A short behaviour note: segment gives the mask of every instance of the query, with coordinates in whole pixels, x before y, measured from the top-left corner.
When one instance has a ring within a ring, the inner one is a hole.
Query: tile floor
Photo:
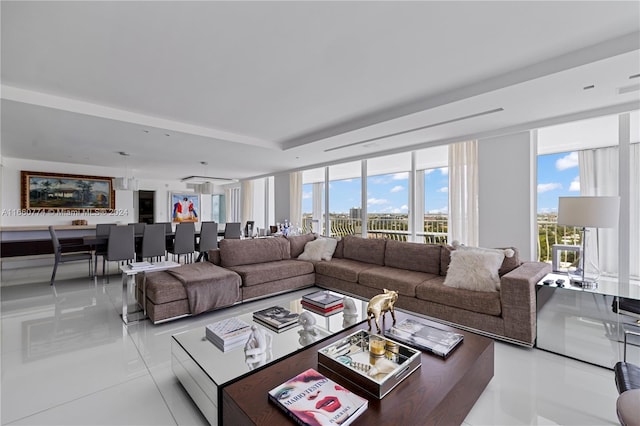
[[[28,271],[31,283],[1,287],[1,425],[203,425],[207,423],[172,374],[170,362],[170,335],[215,321],[219,314],[215,312],[156,326],[147,321],[125,327],[121,321],[121,286],[119,277],[113,275],[110,283],[94,283],[86,278],[68,278],[69,269],[53,289],[48,284],[48,268]],[[615,413],[616,392],[612,371],[538,350],[497,342],[495,348],[495,376],[465,420],[464,425],[618,425]]]

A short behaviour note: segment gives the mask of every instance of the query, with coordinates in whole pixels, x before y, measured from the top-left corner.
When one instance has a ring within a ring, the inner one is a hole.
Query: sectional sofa
[[[259,298],[315,285],[321,287],[368,298],[380,293],[384,288],[398,290],[399,296],[396,307],[414,312],[491,336],[523,345],[532,346],[536,335],[536,283],[550,271],[550,265],[538,262],[520,262],[516,249],[509,250],[511,257],[491,257],[500,262],[496,267],[496,288],[490,288],[483,291],[451,286],[447,279],[454,246],[401,242],[383,239],[369,239],[350,236],[340,239],[331,255],[322,259],[300,260],[300,255],[307,259],[305,248],[317,243],[313,235],[246,240],[221,240],[218,249],[209,251],[209,262],[187,265],[171,270],[146,274],[146,279],[138,277],[138,296],[154,323]],[[197,278],[201,285],[202,295],[189,294],[186,283]],[[195,305],[191,299],[201,302]]]

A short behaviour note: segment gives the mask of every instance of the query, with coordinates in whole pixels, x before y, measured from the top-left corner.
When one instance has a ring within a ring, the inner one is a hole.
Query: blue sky
[[[538,181],[537,188],[539,213],[557,212],[558,196],[578,196],[580,191],[579,183],[578,156],[576,152],[566,152],[538,156]],[[368,213],[375,213],[406,214],[408,210],[408,172],[376,176],[369,176],[368,181]],[[448,167],[435,169],[430,169],[425,172],[425,213],[446,213],[448,209]],[[336,181],[330,182],[330,213],[348,213],[351,207],[360,207],[361,201],[361,182],[359,178]],[[305,185],[303,191],[303,212],[312,212],[311,185]]]
[[[367,209],[369,213],[407,214],[408,210],[408,172],[375,176],[368,177]],[[432,169],[425,172],[425,212],[436,213],[448,211],[448,168]],[[361,180],[357,178],[330,182],[330,213],[348,213],[350,208],[361,206]],[[305,185],[303,191],[303,212],[311,212],[312,208],[311,185]]]
[[[558,202],[558,197],[563,196],[576,196],[580,194],[578,159],[577,152],[566,152],[557,154],[539,155],[537,168],[538,176],[537,192],[538,194],[538,213],[542,213],[557,212]]]

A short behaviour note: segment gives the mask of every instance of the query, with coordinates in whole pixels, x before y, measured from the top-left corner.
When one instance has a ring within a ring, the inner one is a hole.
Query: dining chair
[[[208,250],[212,249],[216,249],[218,246],[218,224],[215,222],[203,222],[201,226],[200,237],[195,249],[199,254],[196,262],[200,262],[203,257],[208,261]]]
[[[230,223],[226,223],[225,228],[224,238],[229,239],[240,239],[241,237],[241,223],[239,222],[232,222]]]
[[[131,224],[134,228],[135,240],[135,250],[137,256],[141,251],[142,247],[141,246],[141,238],[143,235],[146,224],[147,223],[143,223],[137,222],[135,223],[129,223],[130,226]]]
[[[135,242],[134,225],[125,225],[123,226],[112,226],[109,230],[109,237],[107,247],[107,252],[106,256],[103,256],[103,272],[105,269],[105,261],[115,261],[120,262],[134,260],[136,255],[135,250]],[[107,274],[107,280],[109,275]]]
[[[154,257],[159,259],[166,255],[166,229],[164,224],[153,224],[151,225],[146,225],[143,234],[141,246],[141,250],[138,256],[143,260],[148,257],[153,261]]]
[[[169,250],[169,253],[173,254],[175,259],[176,254],[178,257],[178,262],[180,262],[180,255],[186,255],[186,258],[192,260],[195,249],[195,224],[192,222],[181,222],[176,227],[174,242],[172,249]]]
[[[94,254],[94,276],[97,275],[98,256],[102,256],[104,257],[107,253],[107,244],[106,242],[103,244],[96,244]],[[96,237],[101,238],[101,237],[108,241],[109,232],[110,226],[117,226],[113,223],[108,223],[104,224],[96,224]],[[104,268],[102,273],[104,276]],[[104,267],[104,261],[103,264]]]
[[[169,248],[170,249],[172,249],[174,240],[172,224],[171,222],[157,222],[155,223],[159,225],[161,224],[165,226],[166,243],[165,244],[166,249],[165,256],[167,256]]]
[[[48,227],[54,251],[54,265],[51,278],[50,285],[54,285],[57,269],[59,264],[62,263],[76,261],[89,260],[89,275],[92,276],[92,261],[93,257],[91,252],[82,244],[66,244],[62,245],[59,240],[53,226]],[[66,249],[79,250],[76,252],[63,253],[63,248]]]

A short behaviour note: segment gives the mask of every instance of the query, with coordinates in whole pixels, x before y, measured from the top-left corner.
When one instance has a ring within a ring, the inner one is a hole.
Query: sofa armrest
[[[551,265],[540,262],[525,262],[501,278],[501,294],[502,310],[505,327],[505,336],[532,345],[536,337],[536,284],[547,274],[551,272]]]
[[[218,266],[221,266],[221,264],[220,249],[210,249],[208,252],[208,261]]]

